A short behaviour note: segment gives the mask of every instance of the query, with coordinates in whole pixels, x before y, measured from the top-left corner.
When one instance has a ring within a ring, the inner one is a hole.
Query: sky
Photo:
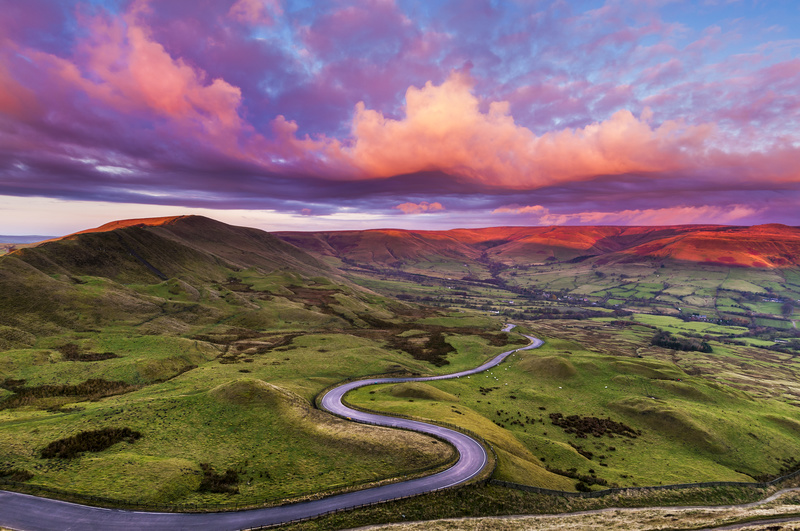
[[[435,229],[516,225],[800,224],[800,3],[795,0],[600,1],[538,0],[86,0],[0,0],[0,234],[65,234],[119,219],[195,214],[267,230],[328,230],[382,228]]]

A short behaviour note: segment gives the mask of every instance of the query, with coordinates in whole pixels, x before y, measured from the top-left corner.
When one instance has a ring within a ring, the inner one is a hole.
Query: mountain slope
[[[336,271],[305,252],[263,231],[227,225],[198,215],[116,222],[23,249],[0,258],[0,326],[11,326],[36,335],[56,333],[60,330],[90,329],[111,323],[135,325],[169,317],[190,324],[213,323],[246,309],[256,327],[269,321],[323,323],[333,326],[359,324],[350,307],[368,313],[375,295],[344,280]],[[277,309],[285,306],[285,313],[295,312],[293,320],[287,321]],[[265,301],[277,296],[277,303],[268,306]],[[187,329],[176,324],[175,330]]]
[[[724,230],[698,230],[684,235],[668,237],[626,249],[624,253],[641,256],[746,267],[767,268],[777,268],[800,266],[800,229],[776,224],[748,227],[731,227]]]
[[[774,224],[750,227],[695,225],[652,227],[577,227],[565,226],[543,227],[499,227],[480,229],[457,229],[446,231],[380,230],[327,232],[280,232],[275,234],[286,241],[322,257],[333,257],[363,264],[396,267],[448,261],[479,262],[497,262],[507,266],[566,261],[594,257],[601,263],[672,260],[763,268],[794,267],[800,265],[800,228]]]
[[[313,275],[322,272],[334,275],[330,268],[304,252],[263,231],[244,227],[236,227],[199,216],[180,216],[176,217],[118,221],[43,243],[34,248],[19,250],[14,256],[49,274],[63,274],[101,276],[125,283],[151,283],[182,275],[196,275],[214,279],[219,267],[236,268],[260,267],[267,272],[283,268]]]

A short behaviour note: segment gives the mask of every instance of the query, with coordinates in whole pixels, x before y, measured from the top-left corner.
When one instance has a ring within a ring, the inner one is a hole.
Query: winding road
[[[161,513],[99,508],[0,490],[0,526],[25,531],[76,530],[121,530],[146,529],[155,531],[190,530],[237,530],[282,523],[316,516],[336,510],[426,493],[464,483],[479,474],[489,460],[485,450],[478,441],[462,433],[436,425],[410,420],[357,411],[344,405],[341,400],[347,392],[359,387],[376,384],[430,381],[466,377],[492,368],[517,351],[537,348],[544,343],[536,337],[525,335],[532,342],[527,346],[502,353],[477,368],[446,375],[417,378],[376,378],[349,382],[333,389],[324,395],[321,402],[322,408],[332,413],[355,421],[390,427],[402,428],[433,435],[448,441],[458,450],[459,458],[455,465],[439,473],[406,481],[328,497],[316,500],[273,507],[230,512],[208,513]],[[508,325],[502,330],[510,332],[514,325]]]

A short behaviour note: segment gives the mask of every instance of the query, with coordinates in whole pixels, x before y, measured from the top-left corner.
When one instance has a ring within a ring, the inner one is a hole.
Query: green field
[[[562,475],[555,477],[545,469],[566,471],[600,482],[593,488],[715,481],[751,481],[755,477],[778,474],[787,460],[791,461],[800,449],[800,423],[794,420],[796,407],[785,402],[777,391],[783,379],[760,383],[762,398],[756,398],[756,390],[743,382],[749,372],[739,366],[746,352],[732,351],[702,358],[695,353],[676,359],[647,344],[648,333],[640,330],[602,331],[562,321],[558,326],[531,330],[547,340],[544,348],[520,353],[490,373],[457,380],[431,383],[412,395],[399,389],[402,385],[358,389],[347,397],[354,405],[462,425],[483,434],[497,449],[500,461],[495,478],[553,489],[574,489],[575,480],[566,485]],[[639,435],[632,437],[608,431],[585,438],[553,424],[551,414],[613,420],[629,426]],[[764,360],[748,369],[761,373],[783,371],[781,360]],[[786,378],[796,378],[800,365],[794,364]],[[725,365],[715,372],[712,367],[723,357]],[[698,367],[705,373],[691,376]]]
[[[354,374],[353,365],[358,364],[357,374],[382,372],[407,358],[383,351],[375,342],[345,334],[313,334],[297,338],[290,347],[254,355],[250,362],[223,363],[218,359],[193,359],[198,366],[162,383],[153,383],[120,395],[94,401],[39,400],[35,405],[0,411],[2,460],[35,473],[30,483],[54,487],[68,485],[76,492],[86,494],[101,492],[108,497],[133,502],[228,503],[240,500],[283,500],[350,485],[379,480],[449,460],[450,449],[423,436],[375,428],[361,428],[323,414],[310,406],[314,395],[328,385]],[[38,452],[48,442],[100,426],[127,426],[145,435],[133,444],[121,443],[100,454],[65,460],[40,459]],[[241,477],[237,495],[196,492],[202,476],[199,463],[208,463],[218,470],[236,469]],[[109,368],[107,374],[139,382],[141,373],[131,373],[122,358],[92,363],[93,367],[111,361],[123,368],[118,371]],[[76,362],[50,362],[52,372],[72,371]],[[161,366],[161,358],[148,356],[136,349],[137,360]],[[44,374],[38,381],[53,381]],[[20,369],[13,376],[28,374]]]
[[[28,473],[25,485],[60,489],[66,494],[98,495],[127,504],[173,504],[185,507],[262,505],[392,480],[446,465],[455,457],[452,448],[426,436],[374,427],[355,426],[314,409],[314,398],[326,388],[347,378],[395,372],[433,374],[471,368],[502,349],[511,339],[493,319],[472,313],[437,313],[408,306],[319,277],[310,278],[287,272],[265,275],[251,269],[226,274],[227,281],[198,289],[176,278],[155,284],[121,286],[102,278],[83,276],[75,288],[77,300],[91,301],[111,296],[131,308],[125,317],[97,319],[78,313],[72,318],[85,324],[70,330],[49,327],[32,334],[21,329],[33,317],[21,314],[14,326],[0,326],[0,338],[6,348],[0,357],[0,469]],[[101,452],[86,451],[73,458],[43,458],[41,452],[48,444],[99,429],[125,427],[143,435],[134,442],[120,442]],[[228,491],[203,488],[207,474],[221,476],[232,470],[238,479]]]

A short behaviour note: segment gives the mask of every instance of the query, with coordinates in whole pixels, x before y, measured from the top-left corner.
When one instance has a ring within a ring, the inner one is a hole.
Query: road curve
[[[429,492],[463,483],[480,473],[488,459],[483,446],[474,439],[462,433],[432,424],[362,412],[349,408],[342,403],[342,397],[350,390],[367,385],[416,381],[430,381],[464,377],[484,371],[497,365],[517,351],[537,348],[543,344],[542,340],[525,335],[532,342],[528,346],[505,352],[476,368],[447,375],[417,378],[378,378],[349,382],[333,389],[324,395],[321,403],[323,408],[333,413],[356,421],[391,427],[405,428],[443,438],[455,446],[460,456],[455,465],[439,473],[406,481],[333,496],[316,500],[273,507],[230,512],[210,513],[158,513],[93,507],[6,491],[0,491],[0,526],[25,531],[77,530],[122,530],[145,529],[152,531],[193,530],[237,530],[281,523],[316,516],[336,510]],[[510,331],[514,325],[508,325],[502,330]]]

